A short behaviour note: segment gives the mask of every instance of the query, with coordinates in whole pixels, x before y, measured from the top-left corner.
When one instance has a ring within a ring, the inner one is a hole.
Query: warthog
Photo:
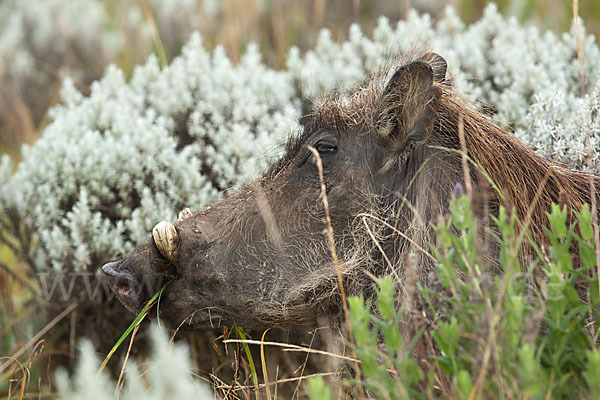
[[[301,134],[289,140],[285,154],[261,178],[198,212],[184,212],[176,223],[163,222],[154,229],[153,238],[121,259],[102,266],[111,286],[127,309],[137,313],[166,279],[172,280],[160,302],[160,317],[172,325],[198,329],[237,324],[247,329],[262,329],[273,326],[316,325],[319,314],[341,317],[339,286],[326,230],[324,201],[314,148],[320,158],[330,221],[346,293],[372,295],[372,276],[393,273],[400,282],[411,280],[429,288],[436,285],[428,243],[434,241],[431,222],[446,212],[451,195],[458,182],[473,189],[471,193],[488,192],[485,208],[492,215],[497,214],[501,200],[512,206],[519,219],[529,218],[531,236],[540,243],[545,241],[543,228],[548,224],[545,212],[560,198],[567,206],[579,209],[583,203],[591,203],[590,185],[599,186],[600,177],[568,170],[540,157],[461,96],[446,77],[446,61],[437,54],[414,54],[373,76],[365,85],[343,96],[324,99],[303,121]],[[484,170],[494,183],[494,190],[484,188],[489,184],[480,170]],[[413,271],[407,271],[406,260],[412,259]],[[489,256],[494,259],[494,245]],[[463,159],[461,149],[469,156]]]

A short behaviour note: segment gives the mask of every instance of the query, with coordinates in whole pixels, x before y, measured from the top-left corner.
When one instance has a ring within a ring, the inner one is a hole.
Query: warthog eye
[[[319,141],[315,146],[316,149],[320,155],[326,155],[335,153],[337,150],[337,146],[329,142],[323,141]]]

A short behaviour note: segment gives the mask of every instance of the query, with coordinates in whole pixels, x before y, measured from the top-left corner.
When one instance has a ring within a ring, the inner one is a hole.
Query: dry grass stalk
[[[321,189],[322,199],[325,212],[326,224],[326,230],[332,256],[334,263],[340,291],[347,329],[349,341],[354,348],[355,344],[352,333],[347,302],[344,288],[342,275],[337,254],[329,210],[329,205],[323,175],[323,168],[322,161],[316,149],[311,146],[307,146],[314,156],[318,171]],[[361,382],[359,363],[353,348],[352,350],[353,357],[355,360],[355,373],[358,381]],[[361,393],[361,398],[364,397],[362,390]]]
[[[69,356],[71,360],[75,360],[75,348],[76,332],[77,310],[76,310],[71,313],[70,329],[69,338]]]
[[[321,350],[315,349],[310,348],[287,343],[267,341],[267,342],[260,341],[247,339],[248,340],[234,339],[227,339],[222,342],[225,343],[244,343],[249,344],[262,345],[275,346],[284,348],[284,351],[298,352],[302,352],[325,355],[331,357],[339,359],[356,363],[360,362],[357,358],[349,357]]]
[[[302,364],[300,372],[300,377],[299,377],[293,393],[292,396],[292,400],[297,396],[299,391],[300,385],[304,376],[304,372],[307,364],[310,353],[307,352],[303,363]],[[315,330],[311,338],[311,342],[309,344],[309,348],[313,348],[312,347],[316,332],[316,330]]]
[[[154,17],[152,9],[150,5],[147,0],[138,0],[139,5],[142,10],[148,24],[152,33],[152,37],[156,50],[157,54],[162,66],[166,66],[168,63],[168,57],[165,48],[161,39],[159,31]]]
[[[261,344],[260,346],[261,364],[265,383],[265,387],[267,398],[269,400],[271,400],[271,395],[270,391],[268,374],[265,360],[264,349],[264,345]],[[271,329],[269,328],[263,332],[261,339],[261,341],[264,341],[266,333]]]
[[[326,232],[330,247],[330,251],[333,259],[337,275],[340,292],[342,299],[342,304],[345,310],[347,323],[349,323],[349,319],[347,311],[347,304],[342,275],[337,254],[329,210],[329,205],[323,175],[323,170],[322,161],[316,149],[309,145],[308,148],[314,155],[318,171],[321,189],[322,200],[325,212]],[[351,338],[351,330],[348,324],[348,331]]]
[[[0,373],[7,369],[14,361],[17,361],[20,356],[30,347],[38,342],[44,335],[64,318],[72,312],[78,305],[78,303],[73,303],[51,321],[47,324],[23,346],[11,356],[9,357],[9,361],[0,366]],[[3,379],[7,376],[5,376],[1,379]]]
[[[18,382],[20,381],[20,391],[19,400],[24,399],[24,392],[30,377],[29,370],[22,365],[18,360],[14,360],[18,363],[18,369],[20,369],[22,373],[22,378]],[[13,379],[9,379],[9,385],[7,397],[8,399],[12,399],[12,389]],[[16,368],[13,372],[12,370],[10,377],[16,372]],[[7,358],[9,357],[1,357],[0,359]]]
[[[579,65],[580,91],[582,98],[585,94],[585,84],[584,61],[584,46],[582,34],[581,29],[579,23],[579,0],[572,0],[572,4],[573,20],[574,26],[577,45],[577,54]]]
[[[127,351],[125,356],[115,389],[115,393],[114,397],[118,400],[120,391],[124,383],[123,379],[126,367],[132,347],[135,337],[139,329],[139,324],[134,327]]]
[[[268,385],[275,385],[283,383],[294,382],[298,382],[302,380],[310,378],[319,376],[324,377],[333,376],[337,375],[337,372],[325,372],[321,373],[316,373],[304,376],[287,378],[275,380],[269,383]],[[230,393],[241,390],[250,390],[255,388],[255,386],[243,385],[238,385],[234,387],[225,383],[217,378],[217,380],[221,383],[215,387],[216,390],[220,390],[227,389],[229,394]],[[261,388],[268,386],[264,384],[259,384],[258,387]],[[193,375],[201,379],[204,379],[198,375]]]
[[[460,116],[458,122],[458,134],[461,150],[461,161],[464,177],[465,187],[466,193],[469,199],[472,200],[472,184],[471,180],[470,171],[467,160],[467,151],[465,139],[464,128],[464,120],[462,116]]]
[[[366,229],[368,234],[373,242],[379,250],[387,265],[389,269],[392,273],[394,277],[400,285],[402,285],[402,281],[395,270],[395,269],[378,240],[373,233],[366,220],[366,216],[364,214],[361,218]]]
[[[374,215],[365,213],[362,213],[357,216],[360,217],[369,217],[375,220],[384,225],[395,233],[402,237],[403,239],[408,241],[411,245],[415,247],[430,259],[432,262],[437,263],[438,261],[432,254],[407,235],[400,231],[398,229],[382,219]]]

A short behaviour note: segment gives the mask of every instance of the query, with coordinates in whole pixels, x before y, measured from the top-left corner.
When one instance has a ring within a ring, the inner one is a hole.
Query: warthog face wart
[[[418,280],[426,287],[433,287],[433,260],[427,249],[433,238],[431,222],[445,212],[453,188],[466,177],[459,150],[464,148],[488,174],[521,219],[527,212],[541,181],[547,182],[531,213],[532,235],[541,238],[549,205],[565,189],[571,206],[578,207],[589,200],[585,194],[590,177],[562,169],[539,157],[463,99],[446,81],[446,63],[440,56],[429,53],[415,56],[409,61],[376,75],[365,86],[342,98],[326,99],[304,120],[302,135],[289,141],[286,154],[259,179],[233,194],[196,213],[184,213],[176,223],[162,223],[155,228],[152,239],[118,261],[103,266],[110,285],[124,305],[137,313],[165,281],[171,280],[160,302],[160,319],[172,325],[200,329],[236,324],[252,329],[301,324],[314,326],[319,315],[341,315],[336,273],[325,231],[323,199],[315,159],[308,147],[315,148],[321,159],[335,243],[347,294],[372,295],[372,276],[391,272],[399,282],[403,293],[407,292],[403,285],[406,274],[403,255],[411,252]],[[468,174],[476,192],[484,183],[474,166],[470,164]],[[496,195],[489,197],[487,208],[492,215],[497,212],[499,201]]]

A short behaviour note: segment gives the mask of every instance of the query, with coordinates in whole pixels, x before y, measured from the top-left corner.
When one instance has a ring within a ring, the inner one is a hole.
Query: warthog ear
[[[435,53],[426,53],[422,58],[422,60],[430,65],[433,71],[434,77],[434,81],[448,85],[451,83],[446,79],[447,63],[445,59],[441,56]]]
[[[427,140],[433,129],[433,125],[438,106],[441,89],[433,83],[445,75],[445,61],[439,55],[437,59],[432,57],[431,62],[415,61],[405,65],[396,70],[383,91],[377,119],[377,128],[381,135],[388,140],[391,151],[396,154],[404,149],[411,143],[423,143]]]

